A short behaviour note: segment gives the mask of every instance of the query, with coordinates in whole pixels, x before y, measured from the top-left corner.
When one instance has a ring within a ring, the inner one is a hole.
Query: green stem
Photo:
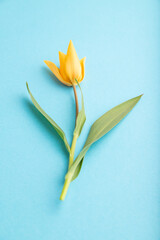
[[[76,112],[76,119],[74,120],[76,120],[78,115],[79,109],[78,98],[76,88],[76,87],[73,83],[72,87],[73,85],[73,89],[75,98]],[[76,121],[75,122],[76,124]]]
[[[74,134],[71,147],[69,159],[69,164],[68,169],[70,168],[72,164],[74,159],[74,155],[76,144],[76,143],[78,136],[77,134]],[[64,200],[68,190],[71,180],[72,179],[66,179],[64,184],[60,198],[60,200]]]
[[[70,168],[73,162],[74,158],[75,146],[76,148],[76,143],[78,136],[79,135],[75,134],[74,133],[71,147],[69,159],[69,164],[68,168]]]
[[[68,169],[70,168],[74,160],[74,156],[76,144],[78,137],[78,135],[77,134],[73,134],[73,136],[71,148],[69,158],[69,162]],[[61,193],[60,200],[64,200],[68,190],[71,180],[72,179],[66,179]],[[76,118],[77,120],[78,112],[79,112],[78,99],[75,85],[73,83],[74,96],[75,96],[76,112]]]
[[[66,194],[68,190],[69,185],[71,180],[67,179],[66,179],[61,193],[60,200],[62,200],[62,202],[65,198]]]

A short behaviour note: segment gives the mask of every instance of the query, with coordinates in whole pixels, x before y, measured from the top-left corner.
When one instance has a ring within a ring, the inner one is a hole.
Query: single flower
[[[60,68],[57,67],[53,62],[46,60],[44,61],[53,73],[58,79],[60,81],[64,84],[68,86],[72,86],[73,84],[77,85],[76,84],[75,78],[79,83],[83,80],[85,73],[85,57],[80,60],[79,59],[76,52],[74,47],[72,41],[70,40],[67,52],[67,54],[65,54],[61,52],[59,52],[59,56]]]

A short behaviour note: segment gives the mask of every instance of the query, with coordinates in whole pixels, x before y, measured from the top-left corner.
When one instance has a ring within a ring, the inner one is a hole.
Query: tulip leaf
[[[103,115],[97,120],[95,121],[91,127],[90,131],[84,146],[82,150],[73,163],[68,172],[66,175],[66,179],[74,180],[78,175],[81,169],[83,159],[86,153],[92,144],[102,137],[106,134],[114,127],[130,112],[140,99],[143,96],[141,95],[127,101],[122,103],[123,104],[118,105],[107,112]]]
[[[78,136],[79,137],[81,133],[83,127],[86,120],[85,110],[84,107],[84,103],[83,94],[80,86],[77,80],[76,80],[81,92],[81,109],[78,114],[76,121],[76,125],[75,127],[74,134]]]
[[[69,153],[70,151],[70,147],[67,140],[64,132],[63,131],[50,116],[42,109],[35,99],[30,91],[27,81],[26,83],[27,89],[31,98],[32,101],[37,110],[44,116],[53,127],[56,131],[63,141],[65,145],[67,150],[68,150]]]
[[[73,175],[71,179],[71,181],[75,180],[78,176],[81,170],[84,158],[83,156],[82,158],[75,170]]]
[[[74,131],[75,132],[73,133],[78,135],[78,138],[81,132],[83,127],[86,120],[84,105],[84,103],[83,94],[80,86],[77,80],[75,79],[80,89],[81,93],[81,109],[79,113],[78,114],[76,122],[76,126]],[[82,161],[81,161],[76,169],[76,170],[73,177],[72,176],[72,181],[78,176],[81,169],[82,164],[83,162],[83,158]]]

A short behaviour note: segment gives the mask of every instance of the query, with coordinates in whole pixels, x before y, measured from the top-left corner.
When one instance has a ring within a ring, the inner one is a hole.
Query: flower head
[[[58,79],[60,81],[64,84],[68,86],[73,86],[71,85],[76,84],[75,79],[80,83],[83,79],[85,74],[85,57],[80,60],[79,59],[76,52],[74,47],[72,41],[70,41],[67,52],[67,54],[65,54],[61,52],[59,52],[59,56],[60,68],[57,67],[53,62],[46,60],[44,61],[53,73]]]

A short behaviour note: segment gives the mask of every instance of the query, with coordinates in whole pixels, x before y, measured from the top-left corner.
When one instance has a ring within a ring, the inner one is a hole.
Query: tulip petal
[[[80,61],[81,67],[82,75],[81,82],[83,80],[85,73],[85,63],[86,57],[85,57],[81,59]]]
[[[64,54],[64,53],[59,51],[59,59],[60,65],[60,69],[63,69],[65,61],[66,54]]]
[[[67,51],[67,55],[68,57],[72,57],[74,60],[77,59],[75,60],[79,59],[77,55],[76,51],[73,44],[72,40],[70,40]]]
[[[59,55],[60,69],[59,71],[64,81],[68,83],[69,84],[70,84],[70,80],[65,73],[65,64],[66,54],[64,54],[64,53],[59,51]]]
[[[68,86],[72,86],[72,84],[68,82],[64,81],[64,80],[61,75],[58,68],[53,62],[46,60],[44,60],[44,61],[49,68],[58,79],[60,81],[64,84]]]
[[[79,82],[79,80],[81,77],[81,67],[80,62],[74,47],[72,41],[70,41],[68,48],[66,57],[65,62],[65,67],[64,72],[68,79],[69,79],[74,82],[75,77]]]

